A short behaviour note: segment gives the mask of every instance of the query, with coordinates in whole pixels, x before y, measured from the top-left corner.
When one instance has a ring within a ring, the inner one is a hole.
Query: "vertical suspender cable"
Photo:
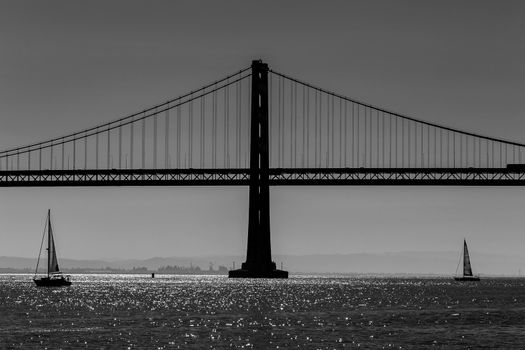
[[[494,141],[491,141],[491,159],[492,157],[491,167],[493,168],[495,167],[494,162]],[[519,163],[523,163],[521,161],[521,151],[520,149],[520,154]]]
[[[285,130],[286,132],[285,125],[285,83],[284,78],[280,80],[282,85],[281,88],[281,112],[280,117],[281,115],[281,122],[280,124],[282,128],[281,135],[280,133],[281,139],[281,161],[280,168],[284,167],[285,161]]]
[[[118,168],[121,169],[122,169],[121,155],[122,153],[122,126],[119,126],[118,131]]]
[[[478,167],[481,167],[481,147],[482,149],[481,145],[482,139],[480,138],[478,138]]]
[[[402,168],[405,168],[405,159],[406,161],[405,154],[405,137],[406,131],[405,120],[403,117],[401,120],[401,147],[402,145],[401,152],[401,162]]]
[[[108,127],[107,134],[107,169],[110,169],[111,167],[110,161],[111,145],[110,138],[111,132],[109,128]],[[75,167],[75,151],[73,151],[73,170]],[[75,150],[75,141],[73,141],[73,150]]]
[[[318,98],[318,92],[316,89],[314,92],[314,167],[318,167],[317,158],[318,160],[317,151],[318,148],[317,143],[317,116],[318,110],[317,112]]]
[[[418,159],[420,156],[418,152],[418,140],[419,142],[418,133],[418,126],[421,124],[416,122],[415,124],[414,141],[414,153],[415,159],[414,164],[417,169],[418,166],[422,167],[421,164],[422,158],[418,165]]]
[[[368,115],[367,110],[368,112],[368,107],[365,106],[364,109],[364,123],[365,121],[364,128],[365,126],[364,135],[364,165],[365,169],[367,167],[367,163],[368,157],[367,151],[368,139],[367,141],[368,135]]]
[[[424,166],[424,126],[425,125],[421,124],[421,168],[425,167]]]
[[[294,117],[293,115],[294,123],[294,167],[298,168],[297,167],[297,85],[298,84],[294,83]]]
[[[76,168],[76,141],[73,137],[73,165],[72,169],[75,170]]]
[[[343,139],[343,125],[342,104],[342,100],[338,98],[339,104],[339,167],[342,168],[343,166],[342,156],[343,150],[342,151]]]
[[[95,158],[96,166],[95,166],[97,170],[99,167],[99,130],[97,126],[96,133],[96,152],[95,150],[96,155]]]
[[[463,138],[463,134],[460,134],[460,140],[459,138],[460,144],[460,157],[459,166],[460,168],[463,167]]]
[[[382,144],[382,168],[385,168],[385,139],[386,141],[385,134],[385,116],[384,112],[381,112],[382,118],[382,138],[381,136]]]
[[[88,138],[87,133],[86,131],[84,138],[84,169],[87,169],[87,165],[88,153],[87,148],[88,150],[88,144],[87,140]]]
[[[302,150],[301,148],[302,157],[301,155],[302,161],[301,165],[304,169],[305,166],[306,139],[305,141],[306,134],[306,105],[305,107],[306,102],[305,98],[306,88],[303,84],[302,86]]]
[[[61,147],[61,167],[63,171],[64,169],[64,155],[65,151],[64,149],[65,145],[64,138],[62,138]]]
[[[224,97],[224,116],[223,137],[224,141],[223,150],[223,163],[224,168],[230,167],[229,166],[228,161],[229,139],[228,131],[229,131],[229,95],[229,85],[224,88],[224,93],[223,91]],[[229,83],[229,81],[226,82]]]
[[[316,122],[317,126],[316,129],[318,133],[317,137],[318,145],[316,142],[316,148],[317,157],[318,161],[316,163],[316,167],[322,167],[322,95],[318,90],[317,92],[317,96],[318,100],[316,114]]]
[[[465,143],[466,147],[466,153],[465,151],[466,157],[466,163],[465,167],[468,167],[469,165],[469,149],[468,144],[469,146],[469,139],[468,135],[464,138],[466,139]]]
[[[164,155],[165,157],[164,166],[167,170],[170,166],[169,161],[169,106],[168,104],[168,108],[165,113],[165,122],[164,124],[165,130],[164,147],[165,145]]]
[[[354,104],[356,108],[357,115],[356,126],[356,161],[357,167],[360,167],[361,163],[360,148],[360,105],[354,103]]]
[[[293,139],[294,133],[294,127],[293,129],[294,121],[294,101],[293,103],[294,97],[294,92],[293,88],[294,84],[292,81],[289,81],[290,87],[290,167],[294,166],[293,165],[293,147],[294,137]]]
[[[443,129],[439,128],[439,167],[442,168],[444,167],[443,154],[443,148],[444,140],[443,133]]]
[[[356,168],[354,159],[355,160],[354,156],[355,144],[355,136],[354,138],[355,132],[355,113],[354,115],[355,109],[355,103],[351,102],[352,109],[351,114],[351,167]]]
[[[201,127],[200,131],[201,143],[201,168],[205,167],[206,150],[206,146],[205,137],[206,137],[205,130],[205,97],[204,95],[201,99],[200,115],[201,119]]]
[[[181,137],[182,117],[182,113],[180,104],[180,100],[178,105],[177,108],[177,126],[176,124],[177,130],[176,129],[177,141],[176,139],[177,147],[176,160],[177,168],[180,169],[181,167],[181,148],[182,144]]]
[[[213,168],[216,168],[217,158],[217,91],[214,91],[213,94],[213,124],[213,164]],[[217,85],[216,83],[214,87],[216,89]]]
[[[434,130],[434,167],[437,167],[437,128],[433,128]]]
[[[396,115],[394,120],[395,122],[395,166],[396,168],[399,167],[398,158],[398,122],[398,118]]]
[[[431,126],[427,125],[427,168],[431,167],[430,166],[430,127]]]
[[[325,162],[327,169],[329,166],[331,154],[331,142],[330,131],[331,133],[330,124],[334,125],[333,124],[332,114],[331,107],[331,97],[333,96],[327,95],[326,96],[327,100],[326,105],[327,103],[326,112],[326,123],[327,127],[326,132],[326,162]]]
[[[334,131],[335,113],[334,106],[335,108],[334,101],[334,97],[332,94],[331,99],[331,112],[330,116],[331,130],[331,151],[330,149],[331,157],[331,162],[330,166],[334,168],[334,155],[335,151],[334,146],[334,137],[335,139]]]
[[[444,151],[445,155],[443,156],[444,160],[444,167],[446,168],[450,168],[450,164],[449,157],[450,149],[449,134],[450,134],[449,130],[445,130],[444,133],[446,133],[446,136],[443,137],[444,149]],[[445,158],[446,156],[446,160]]]
[[[372,116],[375,115],[375,119],[376,141],[376,162],[375,167],[379,167],[379,113],[377,110],[373,109],[372,111],[371,109],[371,118],[372,120]],[[371,132],[371,141],[372,139],[372,130]],[[371,143],[371,150],[372,148],[373,147]],[[371,124],[372,126],[372,122],[371,120]]]
[[[130,163],[130,169],[133,169],[133,165],[134,143],[134,124],[133,119],[129,125],[130,133],[130,160],[129,165]]]
[[[498,142],[499,146],[499,167],[502,168],[503,168],[503,144],[500,142]]]
[[[348,104],[346,100],[344,100],[344,148],[344,167],[347,167],[347,163],[348,141]]]
[[[394,119],[390,114],[388,117],[388,129],[389,127],[388,136],[388,144],[390,145],[388,155],[388,167],[391,168],[392,168],[392,130],[393,132],[394,128],[392,128],[392,120]]]
[[[142,169],[145,169],[145,160],[146,144],[145,146],[146,138],[146,119],[143,119],[142,122],[142,146],[141,163]]]
[[[189,133],[187,141],[188,145],[187,153],[189,162],[188,167],[189,168],[193,167],[194,162],[193,159],[193,149],[194,141],[193,143],[194,133],[193,127],[194,123],[194,106],[193,93],[191,93],[189,98],[188,107],[188,123]],[[180,140],[178,143],[178,147],[182,152],[182,105],[178,111],[179,115],[178,120],[179,118],[179,127],[178,131]]]
[[[407,130],[408,136],[408,143],[407,147],[408,155],[408,167],[410,168],[412,164],[411,161],[410,157],[412,152],[410,152],[411,150],[410,145],[411,147],[410,141],[412,134],[412,123],[409,121],[407,121],[407,126],[408,132]]]
[[[453,168],[456,168],[456,134],[457,133],[453,132]]]
[[[306,144],[306,167],[309,167],[310,151],[310,127],[309,129],[310,121],[310,90],[307,90],[306,93],[306,121],[307,125],[306,130],[306,139],[307,137]]]
[[[216,93],[214,90],[211,95],[212,95],[211,104],[211,136],[210,134],[211,140],[211,167],[215,169],[215,150],[216,146],[215,139],[215,117],[216,119],[215,111]]]
[[[236,85],[236,98],[235,102],[236,110],[236,119],[235,140],[235,157],[236,167],[240,169],[239,154],[239,121],[240,117],[239,104],[239,90],[240,92],[239,82],[237,82]]]
[[[489,165],[489,141],[487,140],[485,140],[485,142],[487,150],[487,164],[486,166],[488,169]]]
[[[372,108],[370,107],[368,108],[369,128],[369,167],[372,167],[373,159],[373,129]]]

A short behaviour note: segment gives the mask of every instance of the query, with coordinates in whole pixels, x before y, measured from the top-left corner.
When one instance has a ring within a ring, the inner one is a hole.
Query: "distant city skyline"
[[[523,95],[525,84],[524,3],[517,1],[496,2],[486,1],[388,1],[358,2],[334,1],[331,6],[312,1],[267,2],[263,8],[255,2],[161,1],[152,4],[141,1],[88,2],[73,5],[66,1],[34,2],[1,2],[0,18],[0,150],[58,136],[115,119],[179,95],[249,65],[252,59],[263,58],[271,67],[349,97],[432,122],[503,139],[524,141]],[[324,254],[339,253],[459,250],[464,236],[473,251],[524,256],[525,188],[380,187],[271,188],[272,249],[274,254]],[[52,208],[59,254],[68,258],[148,258],[154,256],[246,254],[248,189],[212,187],[173,188],[0,188],[0,256],[36,256],[47,208]]]

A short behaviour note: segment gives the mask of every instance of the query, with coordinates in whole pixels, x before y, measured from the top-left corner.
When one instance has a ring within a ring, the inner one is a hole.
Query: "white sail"
[[[466,240],[464,240],[464,244],[463,261],[463,275],[466,276],[473,276],[468,250]]]
[[[48,274],[56,273],[60,271],[59,268],[58,263],[54,241],[52,227],[50,217],[49,215],[48,220]]]

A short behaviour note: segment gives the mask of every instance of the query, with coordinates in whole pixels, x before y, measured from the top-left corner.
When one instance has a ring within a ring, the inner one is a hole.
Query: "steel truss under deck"
[[[383,168],[274,168],[269,170],[269,185],[274,186],[293,186],[354,185],[365,186],[391,185],[484,186],[525,186],[525,170],[510,170],[506,168],[465,169],[451,168],[399,168],[395,169]],[[0,187],[78,186],[249,186],[249,169],[184,169],[82,170],[73,170],[8,171],[0,171]]]

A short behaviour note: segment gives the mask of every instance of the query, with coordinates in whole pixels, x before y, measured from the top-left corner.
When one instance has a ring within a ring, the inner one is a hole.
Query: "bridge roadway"
[[[387,185],[391,186],[400,185],[455,186],[525,186],[525,167],[513,168],[507,168],[270,168],[269,173],[269,186],[294,186],[367,185],[376,186]],[[189,169],[158,169],[62,170],[0,171],[0,187],[43,187],[66,186],[249,186],[249,169]]]

